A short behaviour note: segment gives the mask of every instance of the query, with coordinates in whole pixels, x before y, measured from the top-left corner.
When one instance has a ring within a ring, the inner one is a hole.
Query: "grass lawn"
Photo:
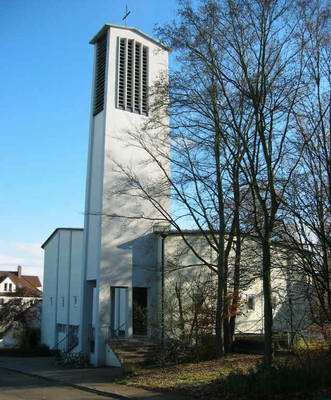
[[[118,383],[135,386],[147,389],[152,389],[160,391],[171,391],[182,392],[190,397],[214,399],[215,390],[218,391],[218,382],[221,377],[225,377],[231,372],[235,370],[240,370],[244,373],[255,366],[261,361],[262,357],[254,355],[246,355],[234,354],[221,359],[206,361],[198,363],[190,363],[161,368],[149,368],[136,370]]]
[[[214,400],[233,400],[258,399],[287,400],[306,399],[331,400],[331,391],[327,390],[318,390],[313,393],[308,394],[304,388],[301,393],[294,392],[275,395],[268,395],[261,393],[261,396],[250,393],[245,393],[250,390],[238,393],[233,388],[241,385],[242,377],[244,377],[255,367],[261,362],[262,356],[257,355],[237,354],[232,354],[221,359],[206,361],[198,363],[190,363],[160,368],[146,368],[138,369],[129,374],[117,382],[124,384],[152,390],[183,393],[190,398]],[[232,381],[234,386],[225,386],[226,378],[232,373],[239,374],[239,380]],[[297,381],[305,377],[291,375],[285,379]],[[278,386],[278,377],[270,380],[270,384]],[[264,381],[263,375],[259,380]],[[283,380],[282,375],[279,380]],[[266,376],[267,380],[271,377]],[[301,387],[299,383],[300,391]]]

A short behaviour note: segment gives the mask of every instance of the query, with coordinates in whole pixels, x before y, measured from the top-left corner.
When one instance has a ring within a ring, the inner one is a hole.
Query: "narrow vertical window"
[[[94,100],[93,115],[100,113],[104,108],[105,86],[106,61],[107,41],[107,35],[105,35],[96,43],[96,63],[95,72],[94,95]]]
[[[247,309],[250,311],[254,311],[255,309],[255,296],[251,295],[249,297],[248,295],[247,304]]]
[[[148,49],[145,45],[143,48],[142,73],[142,113],[146,115],[148,114]]]

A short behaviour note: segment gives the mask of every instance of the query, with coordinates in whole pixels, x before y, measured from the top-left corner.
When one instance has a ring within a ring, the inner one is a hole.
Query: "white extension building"
[[[53,349],[63,349],[87,354],[94,365],[121,365],[113,346],[113,338],[160,337],[161,299],[165,283],[162,277],[164,262],[177,245],[176,234],[166,240],[161,231],[157,231],[147,219],[115,218],[111,216],[134,216],[143,214],[147,217],[155,217],[153,206],[136,197],[126,197],[116,193],[122,178],[117,165],[138,169],[134,172],[148,179],[158,172],[144,169],[143,165],[144,157],[141,149],[127,146],[128,131],[135,129],[148,120],[148,89],[161,74],[168,75],[168,49],[154,39],[134,28],[106,24],[91,41],[94,46],[94,75],[92,93],[84,229],[59,228],[44,242],[44,271],[42,325],[42,342]],[[253,331],[261,332],[261,325],[251,316]],[[258,300],[253,310],[261,308]]]

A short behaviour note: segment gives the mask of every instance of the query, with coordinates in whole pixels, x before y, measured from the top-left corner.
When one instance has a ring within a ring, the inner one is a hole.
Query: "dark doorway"
[[[133,290],[133,335],[147,336],[147,317],[148,319],[147,307],[148,301],[147,288],[142,288],[134,287]]]

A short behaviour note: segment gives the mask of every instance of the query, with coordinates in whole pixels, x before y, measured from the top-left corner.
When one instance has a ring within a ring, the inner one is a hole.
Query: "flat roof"
[[[107,23],[101,28],[97,34],[93,37],[89,43],[91,44],[95,44],[98,40],[100,38],[107,32],[109,28],[117,28],[130,31],[140,35],[153,42],[164,49],[165,50],[169,52],[171,51],[171,49],[149,35],[143,32],[136,28],[127,26],[113,24]]]
[[[157,225],[153,227],[153,233],[159,235],[163,234],[163,235],[167,236],[186,235],[196,235],[207,234],[211,234],[211,233],[215,234],[219,233],[217,231],[205,230],[204,231],[197,229],[188,229],[176,230],[172,229],[168,228],[170,227]]]
[[[59,227],[55,229],[44,242],[41,246],[41,248],[44,248],[46,245],[58,231],[83,231],[83,228],[64,227],[63,227]]]
[[[157,226],[159,225],[153,227],[153,234],[165,237],[172,236],[194,236],[216,234],[217,236],[218,231],[205,230],[193,229],[186,229],[178,230],[170,229],[165,226]],[[295,250],[292,245],[280,240],[275,239],[275,240],[271,242],[271,246],[280,247],[288,249]],[[249,233],[245,233],[241,235],[248,238],[249,238],[258,242],[261,240],[258,236]],[[227,233],[224,235],[228,235],[231,233]],[[309,253],[308,249],[306,253]]]

